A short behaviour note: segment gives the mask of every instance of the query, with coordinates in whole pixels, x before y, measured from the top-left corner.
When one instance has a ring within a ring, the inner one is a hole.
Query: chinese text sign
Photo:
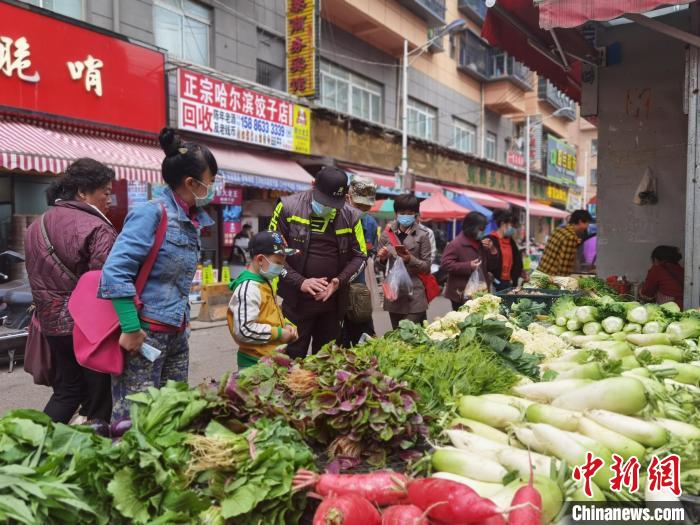
[[[0,106],[72,118],[127,129],[157,133],[166,123],[164,60],[163,54],[120,39],[42,14],[0,2]]]
[[[310,150],[310,112],[308,108],[254,91],[240,87],[232,83],[183,69],[178,69],[178,115],[180,128],[223,138],[284,150],[308,154]]]
[[[287,89],[289,93],[304,97],[316,97],[317,85],[317,13],[316,0],[287,0]]]

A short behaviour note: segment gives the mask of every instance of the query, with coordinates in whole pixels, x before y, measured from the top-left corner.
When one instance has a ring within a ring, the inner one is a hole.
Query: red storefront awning
[[[585,0],[542,0],[537,3],[539,10],[539,26],[546,30],[557,28],[570,28],[579,26],[590,20],[601,21],[608,21],[632,13],[642,13],[653,10],[662,6],[686,4],[694,0]]]
[[[530,204],[530,214],[533,216],[558,218],[562,219],[568,217],[569,213],[565,211],[546,205],[531,201]],[[505,196],[502,197],[502,199],[518,207],[525,209],[526,207],[526,200],[520,198]]]
[[[441,193],[435,193],[429,198],[420,203],[420,215],[423,220],[454,220],[462,218],[469,214],[470,210],[459,205],[446,197]]]
[[[529,67],[555,84],[558,88],[576,101],[580,101],[581,69],[582,60],[597,62],[597,52],[585,40],[580,33],[572,29],[547,31],[539,27],[539,13],[532,0],[498,0],[496,6],[489,9],[482,30],[482,36],[492,45],[504,50]]]
[[[84,133],[74,129],[66,130],[49,128],[10,119],[0,119],[0,167],[10,170],[16,169],[41,173],[62,173],[75,159],[89,157],[99,161],[113,168],[118,179],[122,179],[155,183],[161,182],[161,165],[164,155],[154,142],[142,141],[134,141],[116,134]]]

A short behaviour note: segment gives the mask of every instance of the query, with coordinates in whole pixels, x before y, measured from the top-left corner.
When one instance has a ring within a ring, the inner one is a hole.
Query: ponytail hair
[[[206,146],[192,142],[185,142],[172,128],[163,128],[159,135],[159,143],[166,156],[162,162],[162,175],[164,180],[172,190],[178,188],[186,178],[191,177],[201,181],[204,173],[208,168],[213,177],[217,173],[218,167],[215,157]]]
[[[105,186],[115,179],[115,173],[113,169],[100,162],[90,158],[82,158],[73,162],[66,170],[64,174],[61,178],[54,180],[46,191],[47,203],[51,207],[59,200],[68,201],[75,200],[78,193],[91,193]]]

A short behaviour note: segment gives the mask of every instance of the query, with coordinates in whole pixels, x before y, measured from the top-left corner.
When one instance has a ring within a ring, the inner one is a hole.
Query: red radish
[[[435,478],[423,478],[411,482],[408,487],[409,499],[411,503],[428,512],[428,516],[432,519],[453,525],[465,525],[478,523],[501,513],[492,501],[480,497],[475,491],[463,484],[447,480]]]
[[[294,491],[308,488],[313,486],[316,493],[324,497],[333,494],[339,495],[348,494],[358,494],[376,505],[383,506],[401,503],[406,500],[408,479],[405,475],[390,471],[382,471],[365,474],[323,474],[319,475],[306,470],[299,470],[293,481]]]
[[[429,525],[429,521],[427,519],[423,510],[414,505],[395,505],[385,509],[382,514],[382,525]]]
[[[530,459],[530,476],[528,485],[518,489],[514,495],[511,505],[512,509],[508,518],[508,525],[540,525],[542,517],[542,498],[539,492],[534,488],[533,481],[533,471],[532,462]]]
[[[353,494],[347,494],[345,495],[331,495],[322,501],[314,516],[313,525],[381,525],[381,517],[377,509],[366,499],[360,496]]]
[[[507,525],[506,521],[502,514],[497,514],[488,519],[483,521],[478,524],[480,525]]]

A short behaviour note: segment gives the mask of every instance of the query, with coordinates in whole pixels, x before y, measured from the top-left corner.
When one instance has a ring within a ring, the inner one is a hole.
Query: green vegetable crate
[[[546,289],[536,288],[519,289],[513,288],[509,288],[498,293],[494,294],[502,299],[502,305],[509,309],[514,303],[523,299],[529,299],[534,302],[544,303],[549,310],[556,300],[563,296],[569,296],[578,297],[580,293],[563,290]],[[513,293],[517,290],[521,290],[517,293]]]

